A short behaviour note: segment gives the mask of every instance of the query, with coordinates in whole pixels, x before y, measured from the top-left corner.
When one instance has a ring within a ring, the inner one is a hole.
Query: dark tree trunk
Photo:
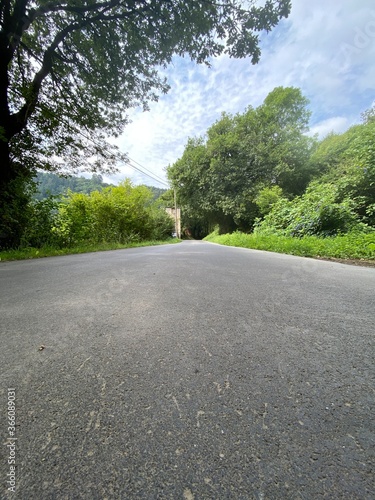
[[[10,51],[5,34],[0,39],[0,248],[5,248],[16,247],[20,242],[25,225],[27,221],[27,203],[28,199],[25,193],[26,183],[28,179],[24,171],[18,163],[14,163],[11,158],[10,142],[11,138],[21,131],[26,126],[26,121],[17,121],[16,117],[11,115],[9,107],[8,96],[8,88],[9,84],[8,73],[8,68]]]
[[[4,138],[0,138],[0,191],[3,191],[4,187],[10,182],[15,174],[12,171],[10,159],[10,151],[9,144],[8,140]],[[1,131],[1,124],[0,129]]]
[[[0,140],[0,248],[8,248],[17,247],[20,243],[25,226],[27,222],[28,215],[27,211],[28,199],[25,188],[27,180],[23,172],[19,171],[16,165],[11,162],[9,142],[2,137]]]

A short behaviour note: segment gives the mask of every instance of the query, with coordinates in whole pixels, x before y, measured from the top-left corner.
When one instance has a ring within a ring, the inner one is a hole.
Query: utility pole
[[[179,238],[180,236],[178,230],[178,226],[177,209],[176,193],[176,189],[174,187],[174,199],[175,223],[175,229],[176,237]]]

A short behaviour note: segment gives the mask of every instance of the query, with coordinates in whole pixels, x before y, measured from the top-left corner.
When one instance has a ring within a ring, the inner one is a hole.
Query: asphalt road
[[[6,263],[0,263],[1,399],[1,498],[34,499],[321,499],[375,499],[375,408],[374,371],[375,269],[195,242],[173,245]],[[16,441],[10,441],[6,412],[9,387],[16,390]],[[16,494],[7,490],[10,470],[7,458],[15,459]],[[14,450],[6,444],[17,443]]]

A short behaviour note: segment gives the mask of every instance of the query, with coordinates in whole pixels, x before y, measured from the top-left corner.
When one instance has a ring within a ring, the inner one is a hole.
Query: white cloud
[[[275,86],[298,86],[309,99],[312,112],[311,131],[322,136],[331,131],[342,132],[352,124],[359,121],[360,113],[370,107],[375,97],[375,65],[375,6],[372,0],[344,0],[332,2],[325,0],[293,0],[291,15],[262,40],[262,61],[254,67],[249,60],[232,60],[225,56],[214,59],[211,69],[197,65],[187,60],[176,58],[166,73],[172,89],[156,103],[152,103],[149,112],[134,111],[130,114],[132,121],[116,144],[131,157],[159,176],[165,178],[165,168],[181,156],[188,137],[203,135],[209,126],[220,117],[222,111],[233,113],[242,112],[250,105],[257,107]],[[123,168],[115,180],[130,174],[131,170]],[[150,184],[157,184],[149,179]],[[135,180],[139,183],[139,175]]]
[[[345,131],[348,127],[349,123],[348,119],[345,117],[339,116],[324,120],[310,128],[310,135],[318,134],[319,138],[321,139],[328,135],[328,134],[332,132],[341,133]]]

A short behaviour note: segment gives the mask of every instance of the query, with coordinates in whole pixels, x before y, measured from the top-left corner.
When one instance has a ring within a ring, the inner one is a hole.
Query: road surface
[[[302,499],[375,499],[374,461],[375,441],[374,375],[375,269],[190,241],[172,245],[5,263],[0,263],[1,399],[2,405],[1,498],[34,499]],[[16,423],[14,436],[8,436],[7,399],[15,403]],[[8,491],[15,481],[15,493]]]

